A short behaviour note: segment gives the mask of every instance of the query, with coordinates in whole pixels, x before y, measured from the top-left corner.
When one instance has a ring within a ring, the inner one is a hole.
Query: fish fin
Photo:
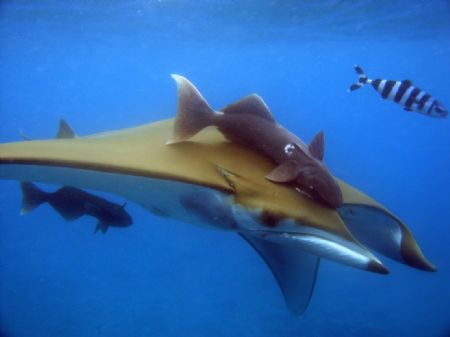
[[[21,215],[25,215],[43,203],[47,201],[47,193],[39,189],[37,186],[30,182],[20,182],[23,197],[22,200],[22,205],[20,213]]]
[[[255,94],[251,95],[247,96],[236,102],[227,106],[223,109],[221,111],[226,114],[234,113],[255,115],[273,122],[276,122],[268,107],[261,97]]]
[[[94,231],[94,234],[98,232],[99,231],[103,234],[105,234],[107,232],[108,228],[109,227],[107,223],[101,220],[99,220]]]
[[[239,233],[259,254],[263,259],[273,274],[283,294],[288,307],[291,312],[297,315],[303,314],[307,308],[313,293],[319,266],[320,258],[293,247],[288,247],[260,239],[244,233]]]
[[[414,110],[413,109],[405,107],[403,109],[406,111],[410,112]]]
[[[59,127],[57,133],[56,138],[59,139],[67,139],[76,138],[76,135],[72,128],[69,125],[64,119],[60,119]]]
[[[321,130],[319,133],[317,133],[311,142],[308,147],[310,153],[317,159],[321,161],[323,160],[324,154],[324,134]]]
[[[360,66],[356,65],[355,64],[354,69],[358,76],[358,82],[351,85],[348,90],[349,92],[352,91],[356,90],[362,87],[366,84],[371,82],[371,81],[364,72],[362,68]]]
[[[404,80],[403,79],[402,84],[406,84],[406,85],[410,86],[414,83],[410,80],[406,80],[408,79]]]
[[[297,163],[293,161],[286,161],[286,162],[280,165],[273,169],[270,173],[266,175],[266,179],[273,182],[280,183],[285,183],[290,182],[296,179],[298,175],[299,172]]]
[[[206,127],[212,125],[212,120],[214,116],[215,112],[208,104],[196,87],[187,79],[181,75],[172,74],[171,76],[176,82],[178,90],[178,109],[174,124],[173,134],[171,139],[166,142],[166,144],[171,144],[187,140]]]
[[[382,208],[360,204],[345,204],[337,209],[340,216],[356,239],[366,246],[390,258],[415,268],[427,271],[436,271],[436,267],[426,259],[406,225],[400,220]]]
[[[23,139],[21,140],[27,141],[31,141],[32,139],[32,138],[25,134],[22,129],[20,129],[18,130],[20,137]]]
[[[85,214],[84,211],[80,210],[67,210],[61,207],[60,209],[57,205],[56,207],[51,201],[50,204],[57,213],[67,221],[71,221],[75,220],[79,218]]]

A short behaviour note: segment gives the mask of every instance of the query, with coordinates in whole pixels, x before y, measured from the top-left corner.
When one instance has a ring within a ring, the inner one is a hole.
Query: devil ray
[[[117,131],[106,132],[78,138],[0,144],[0,178],[24,181],[32,181],[99,190],[119,195],[139,205],[158,216],[169,217],[203,227],[235,232],[245,239],[260,255],[272,272],[291,311],[296,314],[303,313],[311,300],[321,257],[341,264],[376,273],[387,274],[388,269],[373,252],[414,268],[426,271],[436,271],[434,265],[427,260],[410,230],[401,220],[376,201],[340,180],[336,180],[342,193],[342,204],[336,209],[327,207],[283,184],[275,184],[265,178],[276,166],[273,160],[248,146],[228,141],[217,129],[207,128],[185,142],[170,146],[165,145],[173,134],[174,120],[170,119]]]

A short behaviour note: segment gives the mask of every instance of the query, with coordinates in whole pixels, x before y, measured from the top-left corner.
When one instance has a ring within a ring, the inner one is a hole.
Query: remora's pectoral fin
[[[234,103],[227,106],[223,109],[221,111],[226,114],[234,113],[235,114],[249,114],[257,116],[275,122],[275,120],[270,111],[267,105],[260,96],[254,94],[251,95],[247,96],[240,100]]]
[[[272,243],[246,234],[239,233],[260,255],[264,260],[272,272],[280,287],[290,311],[295,314],[300,315],[304,313],[308,306],[314,289],[320,259],[317,256],[306,253],[301,250]]]
[[[324,154],[324,135],[323,130],[316,134],[316,135],[310,143],[308,148],[310,153],[317,159],[321,161],[323,160]]]
[[[428,271],[436,271],[435,266],[428,261],[424,256],[411,233],[405,225],[397,218],[380,208],[372,206],[360,204],[345,204],[337,210],[345,223],[353,235],[362,243],[372,249],[388,257],[400,262],[416,268]]]
[[[278,166],[274,169],[268,174],[266,175],[266,179],[273,182],[280,183],[285,183],[293,181],[297,178],[299,172],[298,171],[298,165],[293,161],[288,161]]]
[[[107,232],[108,228],[108,224],[101,220],[99,220],[94,231],[94,234],[98,232],[99,231],[101,231],[102,234],[105,234]]]
[[[76,136],[75,132],[73,130],[69,125],[64,119],[60,119],[60,122],[58,130],[56,136],[57,139],[68,139],[75,138]]]

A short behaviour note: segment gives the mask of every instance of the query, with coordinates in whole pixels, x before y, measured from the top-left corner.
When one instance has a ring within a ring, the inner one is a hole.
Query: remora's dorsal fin
[[[272,115],[268,107],[261,97],[255,94],[251,94],[236,102],[227,106],[221,111],[226,114],[233,113],[246,114],[250,114],[255,115],[274,122],[275,120]]]
[[[189,80],[182,76],[174,74],[171,75],[176,82],[178,90],[178,109],[174,124],[174,128],[172,138],[165,143],[170,144],[187,140],[206,127],[212,124],[214,115],[214,111],[208,104],[198,90]]]
[[[76,135],[72,128],[69,125],[64,119],[60,119],[59,127],[57,132],[56,137],[58,139],[65,139],[76,138]]]
[[[323,131],[319,131],[321,132],[317,133],[309,145],[308,149],[311,154],[312,155],[317,159],[321,161],[323,160],[324,154],[324,135]]]
[[[285,183],[290,182],[296,179],[298,175],[299,171],[298,170],[298,166],[295,162],[291,161],[287,161],[273,169],[270,173],[266,175],[266,179],[273,182],[280,183]]]
[[[301,250],[292,247],[280,245],[250,236],[246,234],[240,233],[241,236],[257,251],[267,264],[277,281],[286,301],[288,307],[291,312],[300,316],[306,310],[310,301],[314,288],[320,259],[316,256],[306,253]]]

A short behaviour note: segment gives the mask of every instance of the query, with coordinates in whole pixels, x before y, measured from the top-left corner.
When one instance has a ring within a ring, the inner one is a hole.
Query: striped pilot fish
[[[381,94],[382,98],[391,100],[403,106],[405,111],[415,111],[429,116],[441,118],[446,118],[448,114],[448,110],[429,94],[419,88],[414,86],[410,80],[397,81],[393,80],[377,79],[369,79],[360,66],[355,65],[355,70],[359,78],[358,82],[351,85],[348,91],[353,91],[362,87],[366,84],[370,84]]]

